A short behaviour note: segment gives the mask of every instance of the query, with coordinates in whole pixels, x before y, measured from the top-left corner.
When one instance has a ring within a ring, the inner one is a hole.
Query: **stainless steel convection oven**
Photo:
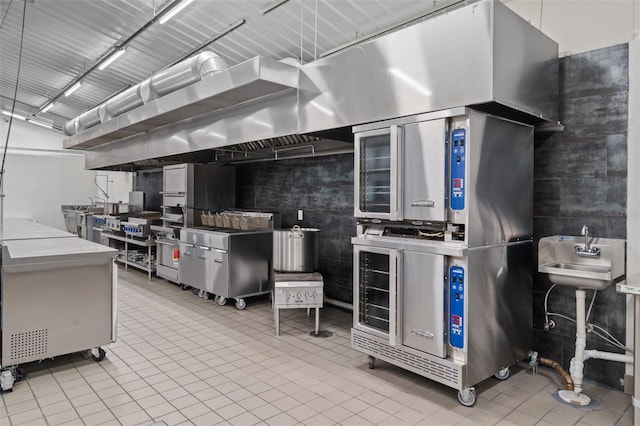
[[[379,358],[459,390],[459,401],[466,405],[474,405],[476,398],[473,386],[491,376],[507,378],[511,364],[528,356],[532,316],[531,305],[531,272],[533,181],[533,127],[466,108],[441,111],[355,127],[355,215],[358,219],[357,236],[352,239],[354,250],[354,311],[351,346],[369,355],[369,367]]]

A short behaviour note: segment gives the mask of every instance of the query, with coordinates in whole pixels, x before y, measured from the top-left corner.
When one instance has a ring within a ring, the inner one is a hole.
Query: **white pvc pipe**
[[[574,382],[574,391],[577,395],[582,392],[584,362],[584,358],[586,346],[586,291],[581,289],[576,289],[576,345],[575,356],[571,363],[571,375]]]
[[[621,362],[628,364],[633,364],[634,360],[632,355],[614,353],[596,350],[584,350],[584,361],[591,359],[601,359],[610,361]]]

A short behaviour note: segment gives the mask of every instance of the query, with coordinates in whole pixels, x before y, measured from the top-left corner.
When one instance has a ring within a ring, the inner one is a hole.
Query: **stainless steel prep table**
[[[213,295],[217,304],[224,305],[229,297],[235,299],[237,309],[243,309],[247,306],[244,298],[269,293],[273,279],[272,264],[273,242],[273,234],[271,230],[258,230],[250,231],[210,228],[185,228],[180,231],[180,250],[179,271],[180,283]]]
[[[0,367],[6,370],[27,362],[42,360],[91,348],[95,360],[102,360],[105,351],[100,347],[116,340],[116,294],[117,270],[112,261],[118,252],[108,247],[81,239],[71,234],[33,222],[10,220],[2,227],[0,245],[2,254],[0,280],[1,321],[0,325],[2,336],[0,348],[1,358]]]
[[[152,279],[152,273],[155,272],[154,260],[152,256],[152,248],[156,246],[156,240],[150,238],[144,239],[136,239],[131,237],[105,233],[106,238],[117,241],[124,242],[124,258],[116,257],[116,261],[123,263],[127,272],[129,265],[147,272],[149,281]],[[129,249],[129,243],[137,246],[146,247],[147,251],[147,261],[139,263],[130,261],[128,257]]]

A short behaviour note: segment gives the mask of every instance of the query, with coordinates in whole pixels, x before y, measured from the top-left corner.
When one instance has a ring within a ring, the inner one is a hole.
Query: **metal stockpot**
[[[318,234],[320,230],[316,228],[301,228],[296,225],[290,230],[273,230],[273,237],[274,248],[273,253],[273,265],[274,270],[284,272],[310,272],[317,271],[319,267],[319,247]]]

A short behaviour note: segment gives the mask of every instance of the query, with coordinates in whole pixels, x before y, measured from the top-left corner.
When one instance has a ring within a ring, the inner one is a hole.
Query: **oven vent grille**
[[[360,349],[366,353],[370,354],[422,375],[426,377],[456,388],[460,387],[460,370],[427,358],[418,356],[408,352],[398,347],[393,347],[357,333],[352,333],[352,344],[354,348]]]
[[[40,330],[36,330],[11,334],[10,339],[10,358],[15,361],[49,353],[48,352],[48,329],[42,329]]]

